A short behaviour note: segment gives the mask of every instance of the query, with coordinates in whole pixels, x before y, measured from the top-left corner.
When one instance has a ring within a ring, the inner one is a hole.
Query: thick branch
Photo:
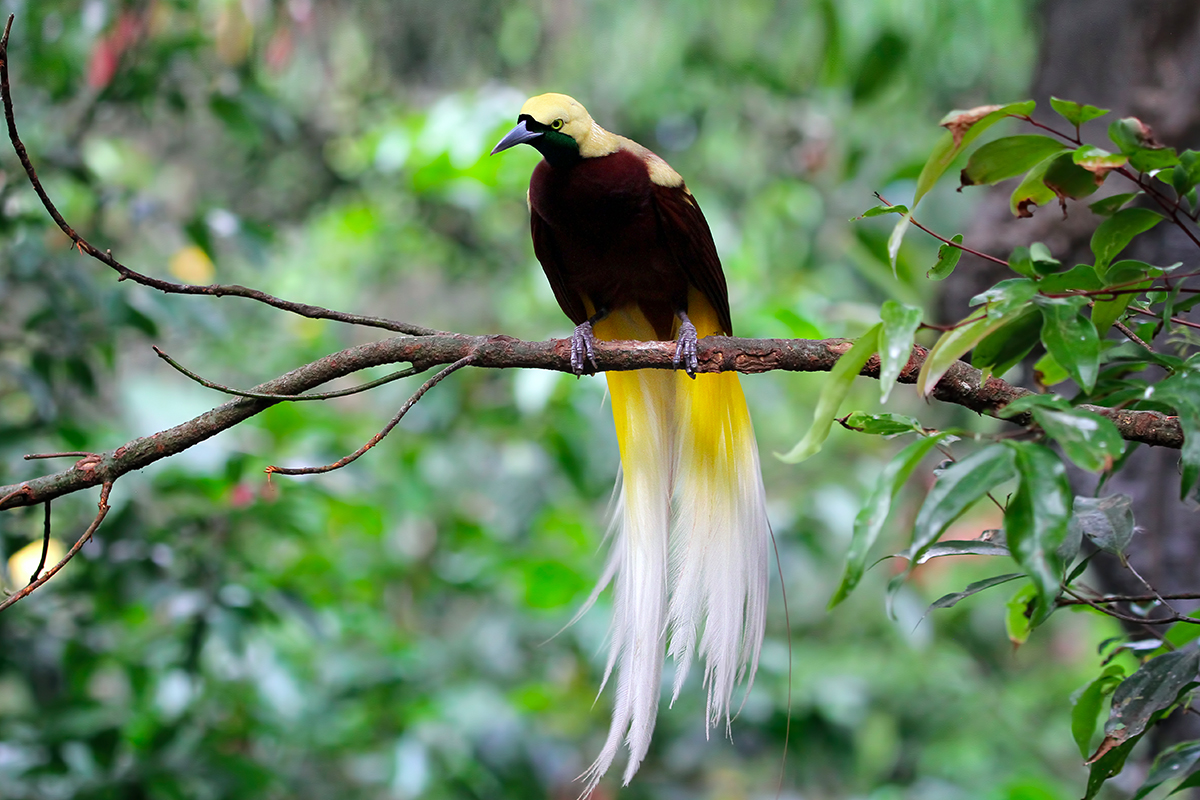
[[[294,395],[360,370],[385,364],[408,363],[421,370],[471,357],[472,366],[490,368],[534,368],[570,372],[570,340],[528,342],[505,336],[471,336],[450,334],[418,337],[403,336],[357,346],[330,355],[253,388],[254,393]],[[89,455],[67,470],[14,485],[0,486],[0,509],[34,505],[92,486],[111,483],[123,475],[189,448],[265,410],[279,401],[238,397],[174,428],[132,441],[108,453]],[[813,372],[828,371],[852,343],[844,339],[813,340],[743,339],[713,336],[699,342],[699,372],[733,371],[755,373],[777,370]],[[937,399],[991,415],[1014,400],[1031,392],[993,377],[981,384],[981,372],[960,361],[951,367],[932,393]],[[1115,410],[1085,405],[1112,420],[1126,440],[1178,449],[1184,441],[1178,419],[1152,411]],[[596,359],[601,370],[616,371],[644,368],[673,369],[674,342],[596,342]],[[928,351],[916,347],[898,382],[913,384]],[[861,374],[878,378],[879,362],[873,357]],[[1016,418],[1018,425],[1029,421]]]

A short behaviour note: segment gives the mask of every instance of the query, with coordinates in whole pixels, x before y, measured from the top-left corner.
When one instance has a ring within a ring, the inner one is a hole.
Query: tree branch
[[[118,280],[128,280],[170,294],[204,295],[217,297],[232,296],[247,298],[292,313],[309,318],[330,320],[388,330],[393,332],[424,336],[444,332],[394,320],[346,313],[308,304],[285,300],[258,290],[238,285],[211,284],[207,285],[181,284],[145,275],[126,266],[116,259],[109,250],[101,251],[86,240],[66,221],[44,189],[17,130],[8,71],[8,42],[14,15],[10,14],[0,39],[0,93],[10,141],[31,184],[47,212],[80,253],[88,255],[109,267],[119,275]]]
[[[294,395],[363,369],[387,364],[410,363],[419,371],[470,357],[472,367],[544,369],[570,373],[570,341],[563,338],[532,343],[501,335],[479,336],[450,334],[416,337],[402,336],[356,346],[327,356],[253,388],[256,394]],[[93,486],[110,483],[127,473],[178,453],[244,421],[281,401],[241,396],[177,426],[128,443],[110,452],[86,456],[70,469],[17,484],[0,487],[0,509],[34,505]],[[853,342],[845,339],[810,340],[752,339],[712,336],[699,340],[699,372],[736,371],[749,374],[778,370],[809,372],[829,371]],[[993,416],[1008,403],[1031,392],[993,377],[981,383],[981,372],[962,362],[956,362],[932,391],[935,398]],[[1153,411],[1120,410],[1094,406],[1082,406],[1111,419],[1126,440],[1179,449],[1184,440],[1178,419]],[[644,368],[673,369],[675,342],[596,342],[596,358],[601,371],[619,371]],[[912,385],[928,351],[916,346],[898,381]],[[873,357],[860,374],[878,378],[879,358]],[[1018,416],[1008,421],[1026,425],[1029,420]]]

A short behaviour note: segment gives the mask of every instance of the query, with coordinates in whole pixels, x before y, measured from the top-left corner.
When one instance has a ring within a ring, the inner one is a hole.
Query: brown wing
[[[733,334],[726,283],[710,230],[698,204],[683,184],[672,187],[652,183],[654,199],[662,230],[672,254],[692,285],[699,289],[714,307],[721,325],[727,335]]]
[[[578,326],[588,319],[588,314],[578,293],[568,289],[563,278],[559,249],[554,239],[554,234],[549,226],[536,211],[531,208],[531,231],[535,254],[542,266],[556,299],[564,313]]]

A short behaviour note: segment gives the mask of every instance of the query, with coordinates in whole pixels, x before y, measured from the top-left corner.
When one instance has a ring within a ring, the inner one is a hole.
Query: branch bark
[[[502,335],[477,336],[449,334],[416,337],[402,336],[360,345],[330,355],[253,388],[259,394],[294,395],[368,367],[409,362],[418,370],[471,358],[471,366],[496,369],[533,368],[571,373],[569,339],[529,342]],[[177,426],[127,443],[109,452],[87,456],[67,470],[0,488],[0,510],[33,505],[94,486],[112,483],[125,474],[178,453],[240,423],[281,401],[240,396]],[[779,370],[807,372],[829,371],[853,342],[845,339],[808,340],[750,339],[712,336],[699,340],[699,372],[735,371],[750,374]],[[982,383],[982,373],[963,362],[954,363],[932,393],[935,398],[993,416],[1008,403],[1031,392],[993,377]],[[1152,411],[1133,411],[1084,406],[1111,419],[1125,439],[1159,447],[1179,448],[1184,440],[1178,419]],[[674,342],[596,342],[596,358],[601,372],[649,368],[673,370]],[[899,383],[913,384],[928,351],[917,346],[900,376]],[[860,374],[878,379],[880,362],[874,356]],[[1009,421],[1026,425],[1028,420],[1017,416]]]

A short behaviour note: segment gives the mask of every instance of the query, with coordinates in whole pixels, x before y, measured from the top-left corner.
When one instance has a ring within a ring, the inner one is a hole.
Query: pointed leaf
[[[1142,192],[1116,194],[1097,201],[1089,205],[1089,209],[1094,213],[1101,216],[1111,216],[1132,200],[1142,194]]]
[[[941,280],[947,277],[952,273],[962,254],[962,250],[958,247],[953,246],[953,244],[961,244],[963,240],[963,234],[955,234],[951,239],[952,244],[944,244],[939,247],[937,258],[934,266],[926,273],[926,277],[932,280]]]
[[[776,454],[783,462],[793,464],[804,460],[818,452],[828,435],[838,408],[849,391],[850,385],[877,350],[882,323],[874,326],[858,339],[850,349],[842,355],[834,366],[824,384],[814,413],[813,422],[805,436],[786,454]]]
[[[1109,113],[1109,109],[1104,109],[1091,105],[1083,105],[1072,101],[1051,97],[1050,101],[1052,108],[1072,125],[1077,128],[1087,122],[1103,116]]]
[[[900,451],[884,468],[875,484],[865,505],[856,517],[849,551],[841,583],[829,603],[829,608],[833,608],[847,597],[861,580],[869,552],[890,512],[891,506],[900,489],[923,458],[944,438],[946,434],[939,434],[934,436],[917,440]]]
[[[1155,760],[1148,776],[1131,800],[1141,800],[1166,781],[1193,776],[1200,767],[1200,741],[1187,741],[1175,745],[1161,752]]]
[[[1080,308],[1087,302],[1085,297],[1057,298],[1039,297],[1034,299],[1041,308],[1043,317],[1041,339],[1047,350],[1054,358],[1086,392],[1092,392],[1099,372],[1100,343],[1096,329],[1091,320],[1080,314]]]
[[[961,186],[991,184],[1019,175],[1034,167],[1049,156],[1060,153],[1066,146],[1056,139],[1040,135],[1015,135],[988,142],[975,151],[961,173]]]
[[[994,332],[1015,319],[1027,308],[1028,301],[1037,293],[1037,285],[1027,278],[1001,282],[988,291],[972,299],[972,305],[982,302],[987,303],[985,317],[975,313],[976,318],[943,334],[930,351],[918,374],[917,389],[922,396],[928,396],[948,369],[966,353]]]
[[[852,222],[862,219],[894,213],[904,214],[908,214],[908,208],[903,205],[880,205],[871,208],[859,216],[851,219]]]
[[[886,403],[892,389],[911,356],[915,333],[921,323],[922,309],[889,300],[883,303],[880,314],[882,323],[879,346],[880,364],[881,403]]]
[[[1124,441],[1114,424],[1100,414],[1076,408],[1061,411],[1037,408],[1033,410],[1033,417],[1051,439],[1055,440],[1069,459],[1082,469],[1094,472],[1111,470],[1114,463],[1124,452]]]
[[[1181,499],[1186,499],[1200,480],[1200,372],[1192,370],[1183,370],[1158,383],[1152,390],[1155,399],[1171,404],[1176,410],[1184,436],[1184,442],[1180,452],[1182,465]]]
[[[1007,446],[1014,451],[1019,482],[1017,490],[1009,501],[1005,515],[1005,530],[1009,548],[1017,562],[1031,579],[1038,593],[1038,607],[1031,622],[1035,626],[1049,616],[1059,595],[1063,566],[1057,552],[1067,535],[1073,495],[1062,462],[1051,449],[1031,442],[1006,442]]]
[[[1096,175],[1098,179],[1103,179],[1112,171],[1124,166],[1130,160],[1126,154],[1114,154],[1092,145],[1084,145],[1074,150],[1071,158],[1075,164]]]
[[[1128,208],[1117,212],[1101,224],[1094,233],[1091,240],[1091,248],[1096,260],[1097,273],[1102,274],[1115,257],[1138,235],[1149,230],[1163,220],[1162,216],[1148,209],[1138,208]]]
[[[1101,498],[1077,497],[1074,504],[1071,527],[1079,530],[1081,534],[1085,535],[1104,551],[1121,556],[1131,540],[1135,529],[1130,497],[1122,493]]]
[[[991,541],[980,538],[971,540],[940,540],[926,550],[917,560],[917,565],[922,564],[936,558],[967,555],[984,556],[1002,556],[1007,557],[1012,555],[1003,541]]]
[[[1007,603],[1005,620],[1006,634],[1015,647],[1019,647],[1027,641],[1032,632],[1033,627],[1033,620],[1038,601],[1038,594],[1035,586],[1031,583],[1022,587]]]
[[[1080,199],[1094,193],[1104,180],[1104,175],[1092,172],[1074,163],[1073,153],[1063,153],[1052,158],[1043,176],[1043,182],[1059,199],[1065,209],[1065,199]]]
[[[974,348],[971,361],[973,366],[999,376],[1003,375],[1018,363],[1038,344],[1043,323],[1041,312],[1036,306],[1030,306],[1004,326],[992,333]]]
[[[1023,577],[1023,573],[1010,573],[989,578],[969,584],[964,591],[947,594],[934,601],[927,610],[926,614],[935,609],[942,609],[952,607],[965,598],[973,595],[995,586]]]
[[[947,527],[977,501],[998,485],[1017,476],[1013,449],[1000,445],[990,445],[953,464],[939,475],[937,481],[928,493],[915,521],[912,541],[906,555],[912,564],[943,534]]]
[[[1105,725],[1106,738],[1120,743],[1145,731],[1151,716],[1156,712],[1165,710],[1177,703],[1181,696],[1195,686],[1200,665],[1200,652],[1195,647],[1163,654],[1147,662],[1117,688],[1114,694],[1109,718]]]
[[[1045,159],[1029,171],[1010,196],[1010,210],[1016,217],[1027,218],[1032,216],[1031,207],[1042,207],[1054,199],[1055,194],[1044,182],[1044,177],[1051,164],[1059,155],[1054,155]]]
[[[903,433],[922,432],[924,428],[917,419],[909,416],[892,413],[869,414],[864,412],[854,411],[838,421],[846,428],[872,435],[890,436]]]
[[[1074,699],[1071,717],[1072,734],[1082,756],[1086,759],[1091,751],[1091,741],[1097,728],[1104,699],[1113,692],[1125,675],[1125,669],[1119,664],[1110,664],[1099,676],[1080,691]]]

